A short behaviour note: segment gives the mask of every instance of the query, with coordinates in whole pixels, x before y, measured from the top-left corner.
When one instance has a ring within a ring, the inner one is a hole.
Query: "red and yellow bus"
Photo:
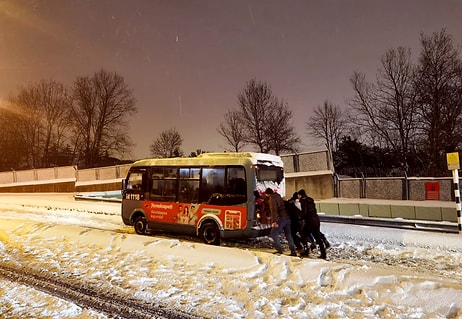
[[[284,196],[285,186],[283,163],[279,156],[268,154],[247,152],[231,153],[205,153],[193,158],[172,158],[139,160],[133,164],[123,182],[121,215],[125,225],[133,225],[137,234],[147,234],[156,230],[198,236],[207,244],[219,245],[221,239],[241,239],[258,237],[271,226],[259,217],[259,212],[257,208],[257,199],[268,187]]]

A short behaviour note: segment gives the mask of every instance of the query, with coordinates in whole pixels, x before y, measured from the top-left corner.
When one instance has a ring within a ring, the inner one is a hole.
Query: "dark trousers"
[[[290,229],[292,236],[294,244],[295,245],[297,249],[302,249],[303,247],[301,240],[301,234],[302,230],[300,228],[300,222],[297,220],[292,219],[291,222],[291,227]]]
[[[308,249],[311,236],[313,237],[319,247],[321,255],[320,257],[325,259],[326,257],[326,248],[324,242],[323,237],[325,238],[319,229],[309,229],[311,228],[305,226],[302,232],[302,236],[301,240],[303,245]]]
[[[291,225],[290,219],[286,218],[282,218],[284,219],[280,219],[276,222],[278,223],[278,227],[272,227],[271,230],[270,234],[274,242],[275,247],[278,252],[282,253],[283,250],[280,242],[279,235],[283,231],[285,235],[289,245],[291,252],[295,252],[295,247],[291,233],[290,225]]]
[[[319,247],[321,255],[320,257],[325,259],[326,257],[326,250],[324,242],[323,237],[325,238],[319,230],[314,230],[316,231],[312,231],[311,233]]]
[[[312,245],[315,244],[315,239],[312,233],[309,233],[307,241]],[[325,247],[327,248],[327,245],[330,245],[327,240],[325,236],[321,231],[320,233],[321,239],[323,242]]]

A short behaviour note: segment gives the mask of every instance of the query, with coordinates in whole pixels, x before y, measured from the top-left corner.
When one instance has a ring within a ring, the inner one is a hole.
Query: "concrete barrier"
[[[455,203],[443,201],[414,201],[392,200],[359,199],[337,198],[329,199],[316,201],[316,204],[318,212],[327,215],[358,216],[376,218],[418,220],[429,221],[448,222],[457,223],[457,213]]]

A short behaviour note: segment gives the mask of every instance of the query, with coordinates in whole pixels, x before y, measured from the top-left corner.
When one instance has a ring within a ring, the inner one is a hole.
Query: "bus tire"
[[[220,245],[220,232],[218,227],[216,223],[212,221],[208,221],[210,222],[206,222],[201,226],[200,231],[200,236],[205,244],[216,245]]]
[[[140,235],[145,235],[147,230],[147,221],[145,217],[144,216],[140,216],[136,218],[134,222],[134,228],[136,233]]]

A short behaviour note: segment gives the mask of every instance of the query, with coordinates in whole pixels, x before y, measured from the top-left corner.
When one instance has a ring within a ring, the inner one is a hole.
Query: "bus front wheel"
[[[146,234],[147,226],[147,221],[145,217],[144,216],[140,216],[135,219],[134,226],[135,232],[140,235],[144,235]]]
[[[214,222],[206,222],[201,226],[200,231],[200,236],[205,244],[218,245],[220,244],[220,232],[218,227],[216,223]]]

